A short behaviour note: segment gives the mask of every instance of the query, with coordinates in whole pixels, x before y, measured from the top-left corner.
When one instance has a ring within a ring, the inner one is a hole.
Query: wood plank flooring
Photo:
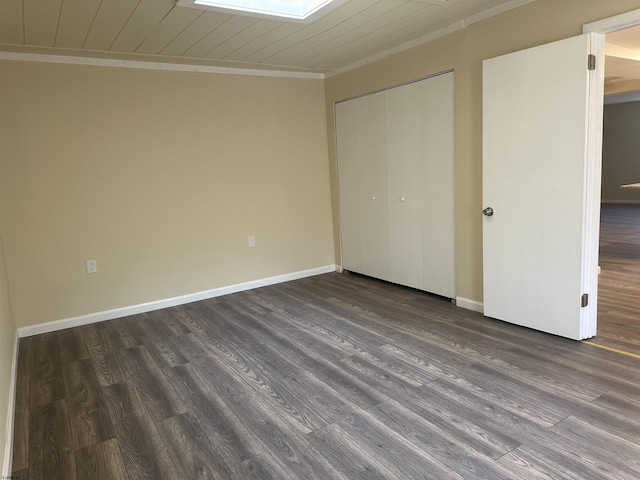
[[[637,479],[640,468],[640,360],[485,318],[434,296],[355,275],[335,273],[286,283],[141,315],[22,339],[20,343],[13,477],[22,480],[58,479],[119,480],[158,479],[489,479]]]
[[[640,355],[640,204],[602,204],[601,213],[600,258],[601,274],[599,278],[598,335],[592,340],[596,343]]]

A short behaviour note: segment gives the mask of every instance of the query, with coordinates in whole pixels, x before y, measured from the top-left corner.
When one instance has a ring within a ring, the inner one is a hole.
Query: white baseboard
[[[2,469],[2,478],[10,478],[12,467],[12,459],[13,445],[15,410],[15,404],[17,380],[18,354],[18,344],[19,340],[18,331],[16,330],[14,337],[13,355],[11,368],[9,389],[8,393],[9,397],[6,427],[6,439],[3,464]]]
[[[462,308],[478,312],[483,313],[483,303],[478,301],[472,300],[462,297],[456,297],[456,305]]]
[[[640,199],[634,199],[616,200],[610,199],[608,200],[605,199],[601,200],[602,205],[603,204],[640,204]]]
[[[194,293],[176,297],[130,306],[64,319],[49,322],[36,325],[18,328],[20,338],[94,323],[152,311],[212,298],[248,290],[336,271],[336,265],[328,265],[322,267],[271,277],[256,280]]]

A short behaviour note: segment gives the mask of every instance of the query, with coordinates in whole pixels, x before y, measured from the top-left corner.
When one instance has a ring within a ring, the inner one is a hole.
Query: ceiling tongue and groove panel
[[[382,51],[394,46],[413,40],[426,32],[434,31],[449,24],[447,20],[443,26],[438,21],[439,16],[434,14],[434,10],[423,7],[415,11],[409,3],[405,8],[399,8],[373,20],[368,24],[361,25],[352,30],[348,31],[340,38],[331,39],[329,43],[307,51],[292,59],[302,66],[320,68],[327,64],[332,63],[339,65],[349,61],[353,57],[365,57],[376,51]]]
[[[338,64],[342,63],[340,59],[348,51],[350,56],[366,56],[368,52],[377,49],[376,44],[386,46],[388,42],[387,36],[397,32],[398,25],[405,23],[407,17],[415,16],[419,11],[426,15],[426,9],[417,2],[407,2],[384,15],[375,18],[369,23],[361,25],[338,37],[334,37],[328,42],[321,45],[317,45],[305,52],[300,60],[301,64],[307,66],[327,64],[332,61]],[[381,50],[386,49],[382,46]]]
[[[192,9],[177,9],[170,14],[164,17],[160,23],[144,40],[139,46],[136,51],[143,54],[158,54],[183,32],[187,30],[198,18],[204,16],[205,12]],[[207,30],[211,28],[216,28],[208,21]],[[224,22],[224,17],[219,20]]]
[[[353,13],[349,12],[349,16],[343,16],[344,20],[316,34],[306,38],[300,38],[293,44],[288,46],[274,55],[268,58],[267,61],[278,63],[296,63],[295,57],[301,57],[305,52],[316,48],[322,50],[326,49],[325,44],[331,40],[338,39],[352,31],[361,27],[368,29],[371,22],[378,18],[384,18],[385,15],[398,7],[392,2],[370,2],[370,5],[366,8]],[[331,18],[327,18],[326,21],[331,21]],[[305,32],[303,31],[300,36],[303,36]]]
[[[56,0],[46,1],[40,0],[38,1],[25,1],[23,8],[24,35],[26,44],[30,45],[51,47],[55,45],[56,34],[62,6],[62,0]]]
[[[113,0],[106,2],[103,0],[100,5],[83,45],[83,49],[98,51],[108,51],[138,6],[138,0]]]
[[[4,0],[0,2],[0,44],[8,44],[21,45],[25,44],[23,22],[24,18],[23,13],[24,13],[22,0]]]
[[[528,3],[534,0],[341,0],[325,14],[315,16],[307,23],[260,17],[181,6],[174,0],[0,0],[0,51],[17,52],[214,66],[233,66],[249,68],[275,68],[294,71],[330,72],[384,51],[425,36],[477,14],[494,9],[496,13]]]
[[[172,57],[184,55],[188,50],[212,32],[213,32],[230,19],[231,15],[218,13],[207,11],[199,15],[193,22],[188,25],[178,34],[155,54]],[[187,11],[193,9],[183,9]]]
[[[62,5],[58,26],[56,32],[55,45],[64,48],[82,48],[97,12],[100,5],[100,0],[65,0]]]
[[[162,21],[174,7],[174,0],[155,0],[140,2],[122,29],[113,43],[110,49],[118,52],[135,52],[148,36],[153,34],[153,32],[161,28]]]
[[[361,19],[365,11],[377,2],[370,0],[364,0],[360,2],[348,2],[340,8],[310,25],[303,25],[303,28],[271,45],[267,48],[262,50],[259,55],[251,57],[260,62],[279,64],[285,64],[280,62],[286,58],[286,52],[290,49],[309,42],[320,43],[325,35],[337,35],[340,30],[353,19]]]

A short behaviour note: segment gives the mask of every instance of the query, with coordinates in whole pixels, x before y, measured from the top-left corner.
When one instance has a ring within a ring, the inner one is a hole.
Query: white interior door
[[[483,87],[483,206],[493,208],[493,215],[483,218],[484,312],[487,316],[573,339],[583,339],[595,335],[597,304],[597,256],[599,225],[603,75],[602,36],[587,34],[484,61]],[[587,68],[589,54],[596,55],[596,71]],[[588,304],[584,307],[583,295],[588,295]]]

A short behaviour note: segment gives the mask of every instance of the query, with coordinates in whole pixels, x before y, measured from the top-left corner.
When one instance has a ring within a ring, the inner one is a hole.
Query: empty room
[[[611,227],[623,201],[638,195],[619,186],[640,182],[639,151],[629,153],[624,178],[611,177],[606,152],[615,141],[612,99],[640,92],[640,35],[619,33],[640,25],[640,0],[0,0],[0,453],[3,478],[20,480],[257,479],[637,479],[640,467],[640,338],[635,338],[639,284],[633,234],[639,227],[630,219],[624,234]]]

